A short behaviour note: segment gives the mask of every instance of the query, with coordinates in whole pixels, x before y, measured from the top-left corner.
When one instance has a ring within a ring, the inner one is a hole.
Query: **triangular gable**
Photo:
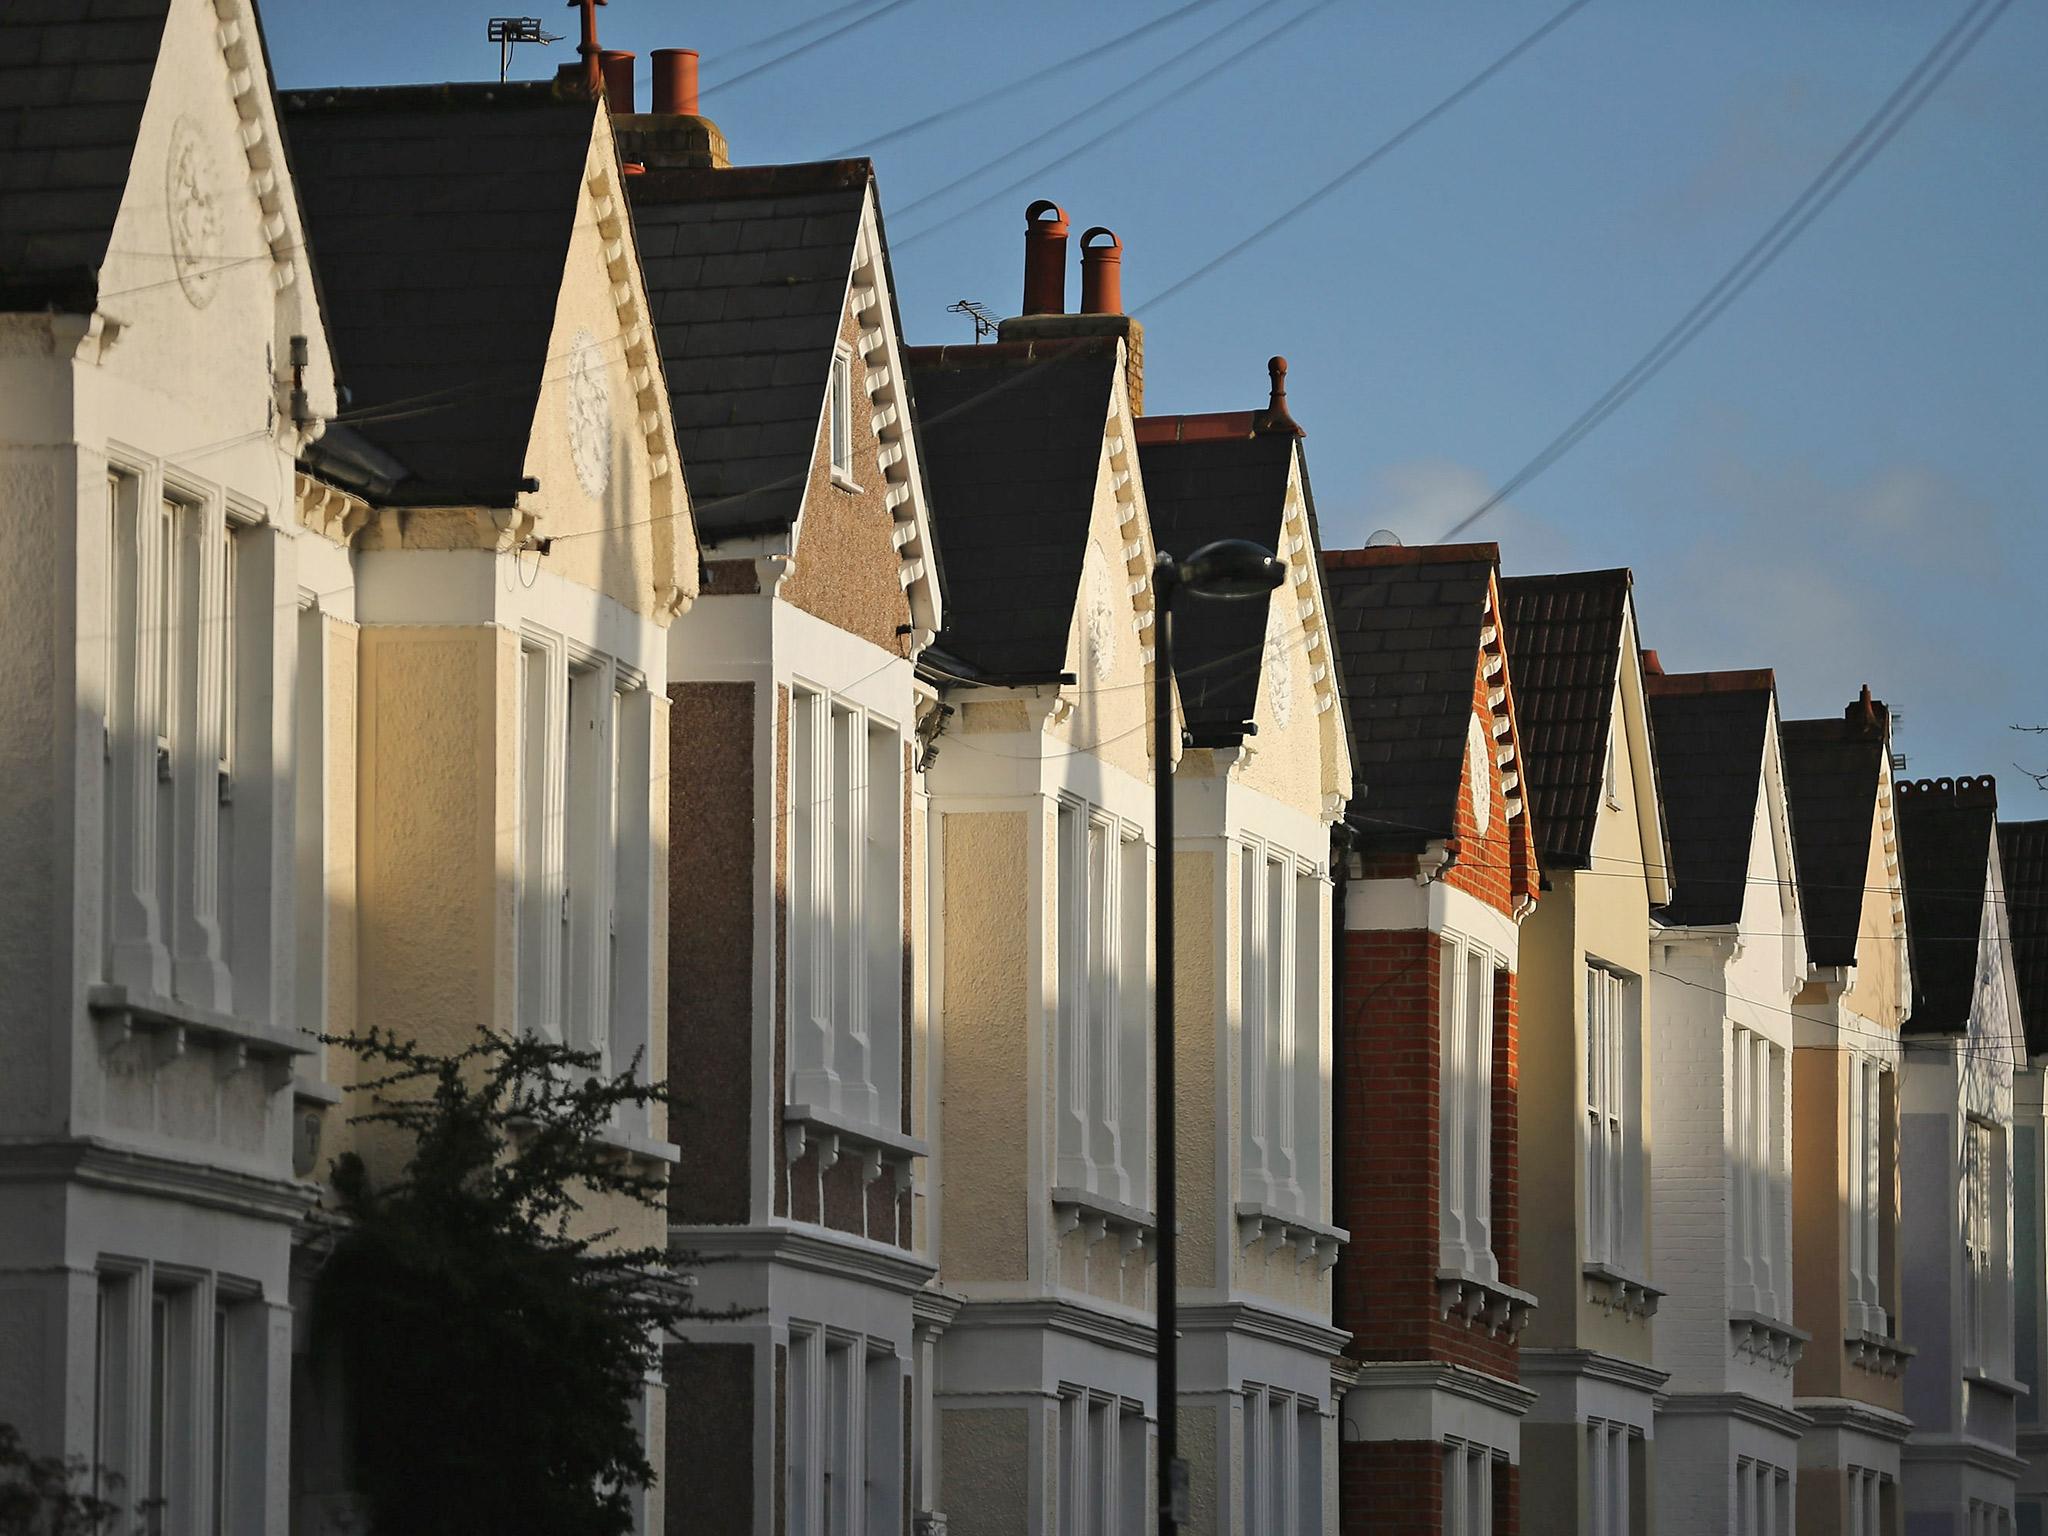
[[[41,31],[51,75],[89,97],[104,90],[99,112],[23,106],[13,121],[33,125],[46,147],[29,156],[0,150],[0,181],[17,178],[28,160],[75,168],[105,159],[106,143],[52,143],[67,134],[128,133],[113,212],[105,211],[106,187],[91,185],[78,197],[50,194],[28,228],[47,227],[48,216],[67,207],[77,222],[65,247],[77,255],[97,244],[96,270],[76,296],[80,308],[93,310],[101,350],[139,378],[218,380],[208,404],[263,417],[282,438],[334,414],[334,387],[325,325],[306,256],[306,235],[282,143],[261,36],[248,0],[173,5],[89,3],[68,7],[73,22],[37,29],[32,18],[46,8],[37,0],[0,18],[0,47]],[[119,39],[146,55],[115,64],[76,58]],[[292,388],[302,391],[297,424],[290,413]],[[306,356],[294,378],[295,337]],[[140,106],[123,92],[147,88]]]
[[[1776,772],[1771,745],[1775,732],[1774,679],[1768,671],[1675,674],[1647,673],[1646,682],[1673,861],[1674,897],[1659,916],[1669,926],[1721,926],[1740,922],[1748,904],[1760,818],[1783,820],[1768,803],[1766,779]]]

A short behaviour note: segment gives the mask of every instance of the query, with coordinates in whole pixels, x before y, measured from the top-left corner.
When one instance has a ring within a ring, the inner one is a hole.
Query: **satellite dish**
[[[1389,529],[1382,528],[1375,531],[1368,537],[1366,544],[1367,548],[1402,547],[1402,541],[1396,533]]]

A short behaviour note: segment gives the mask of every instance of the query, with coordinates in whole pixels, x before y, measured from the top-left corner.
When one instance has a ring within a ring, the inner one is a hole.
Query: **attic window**
[[[1620,799],[1617,775],[1618,761],[1617,739],[1621,725],[1617,719],[1611,722],[1608,730],[1603,775],[1603,789],[1605,804],[1610,808],[1620,808]]]
[[[832,474],[835,483],[853,489],[852,408],[851,354],[843,347],[835,351],[831,377],[829,430]]]

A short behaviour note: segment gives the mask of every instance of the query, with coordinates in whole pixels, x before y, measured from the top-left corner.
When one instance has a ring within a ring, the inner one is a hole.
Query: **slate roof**
[[[1959,1033],[1967,1028],[1978,965],[1979,942],[1996,819],[1996,781],[1989,775],[1978,778],[1900,781],[1894,787],[1909,940],[1912,947],[1912,1007],[1902,1031],[1910,1034]]]
[[[553,81],[294,91],[282,100],[283,117],[326,309],[339,378],[350,394],[340,420],[411,470],[414,477],[381,499],[397,503],[510,505],[522,476],[594,126],[595,104],[574,89],[558,91]]]
[[[1296,439],[1278,434],[1178,441],[1154,434],[1173,425],[1171,417],[1157,425],[1141,419],[1138,430],[1140,466],[1155,544],[1179,557],[1218,539],[1248,539],[1268,549],[1275,549],[1285,518],[1285,499]],[[1245,724],[1253,720],[1265,658],[1265,636],[1270,604],[1253,601],[1204,601],[1190,596],[1175,635],[1176,676],[1188,728],[1198,745],[1233,745],[1243,739]]]
[[[1880,782],[1889,772],[1882,703],[1872,700],[1867,713],[1861,702],[1851,705],[1843,717],[1782,721],[1780,735],[1808,959],[1818,967],[1856,965]]]
[[[1602,802],[1606,754],[1632,576],[1626,568],[1565,574],[1501,578],[1499,589],[1508,652],[1512,656],[1527,782],[1542,854],[1549,860],[1580,868],[1590,866],[1594,832]]]
[[[1775,682],[1771,672],[1767,671],[1650,675],[1645,680],[1654,730],[1673,866],[1674,897],[1658,914],[1660,921],[1676,926],[1734,925],[1742,915]]]
[[[98,301],[98,277],[125,190],[169,9],[169,0],[6,0],[0,7],[0,309],[60,308],[88,313]]]
[[[776,166],[654,169],[627,179],[636,232],[698,527],[707,540],[791,526],[805,495],[846,301],[856,243],[873,170],[867,159]]]
[[[1348,715],[1354,767],[1361,792],[1347,815],[1369,847],[1407,849],[1455,834],[1458,791],[1465,759],[1489,580],[1498,567],[1498,545],[1483,542],[1459,545],[1373,548],[1329,552],[1323,557],[1327,612],[1339,666],[1340,696]]]
[[[948,606],[939,650],[993,681],[1049,681],[1062,671],[1080,584],[1117,367],[1117,341],[1110,337],[904,349],[933,503],[934,539],[945,552]]]
[[[2048,1051],[2048,821],[2000,822],[1998,834],[2007,917],[2028,1053],[2031,1057]]]

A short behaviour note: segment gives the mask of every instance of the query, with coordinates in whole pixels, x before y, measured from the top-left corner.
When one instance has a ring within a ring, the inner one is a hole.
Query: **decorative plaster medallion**
[[[196,308],[204,308],[214,295],[219,268],[222,215],[218,189],[220,182],[213,156],[196,124],[182,115],[173,124],[166,164],[166,211],[172,260],[183,293]]]
[[[612,443],[611,401],[605,374],[605,362],[600,344],[588,329],[579,330],[572,343],[567,399],[568,431],[575,474],[583,489],[593,498],[601,497],[608,485],[611,471]]]
[[[1262,665],[1268,681],[1269,695],[1275,725],[1283,731],[1289,727],[1292,711],[1294,683],[1285,617],[1278,597],[1270,602]]]
[[[1117,652],[1117,627],[1111,599],[1111,579],[1100,547],[1090,544],[1085,571],[1086,605],[1085,638],[1089,664],[1096,682],[1106,682],[1111,675]]]
[[[1490,770],[1491,747],[1479,716],[1475,713],[1468,718],[1467,775],[1471,790],[1474,819],[1477,833],[1483,837],[1488,832],[1491,816],[1492,783]]]

